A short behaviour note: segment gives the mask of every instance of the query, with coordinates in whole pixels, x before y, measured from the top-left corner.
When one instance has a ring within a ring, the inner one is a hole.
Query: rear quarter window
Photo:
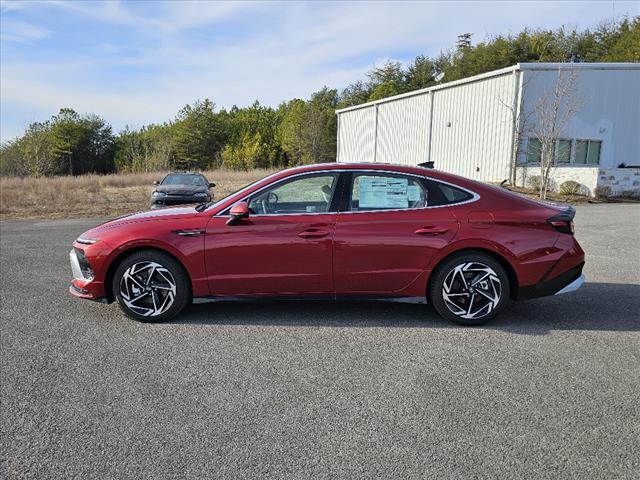
[[[430,196],[429,206],[438,206],[459,204],[473,199],[474,195],[467,191],[452,185],[442,183],[432,180],[428,180]]]

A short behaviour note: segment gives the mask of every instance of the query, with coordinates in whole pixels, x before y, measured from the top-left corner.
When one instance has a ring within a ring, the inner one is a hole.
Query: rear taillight
[[[573,235],[575,230],[574,231],[574,226],[573,219],[575,215],[575,210],[572,206],[568,209],[547,219],[547,223],[553,227],[557,231],[561,233]]]

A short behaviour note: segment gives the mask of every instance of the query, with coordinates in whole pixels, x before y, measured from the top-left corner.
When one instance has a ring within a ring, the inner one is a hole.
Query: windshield
[[[209,186],[205,180],[202,176],[198,175],[186,174],[168,174],[164,179],[161,184],[164,185],[178,185],[201,186]]]

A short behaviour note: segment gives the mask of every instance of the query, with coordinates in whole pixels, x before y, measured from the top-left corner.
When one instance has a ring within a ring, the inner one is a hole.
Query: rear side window
[[[467,191],[448,184],[441,183],[433,180],[429,180],[428,183],[430,194],[431,194],[430,199],[429,206],[433,206],[452,205],[468,201],[472,199],[473,195]]]
[[[363,173],[354,175],[352,185],[350,199],[350,211],[367,211],[390,210],[422,208],[428,205],[428,193],[426,188],[419,178],[401,175]]]

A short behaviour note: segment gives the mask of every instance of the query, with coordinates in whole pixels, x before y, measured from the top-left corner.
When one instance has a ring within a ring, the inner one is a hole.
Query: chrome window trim
[[[307,175],[311,175],[319,173],[330,173],[334,172],[339,173],[382,173],[400,175],[404,175],[441,183],[466,192],[472,196],[471,199],[461,202],[416,208],[392,209],[387,209],[360,211],[352,211],[336,212],[336,211],[308,213],[266,214],[251,214],[252,217],[289,216],[335,215],[346,214],[359,214],[388,212],[411,211],[425,210],[462,205],[474,202],[481,198],[479,194],[459,185],[424,175],[390,170],[368,169],[328,169],[300,173],[286,177],[277,181],[264,186],[234,203],[238,203],[244,201],[249,197],[262,191],[267,188],[289,179]],[[233,205],[231,205],[213,216],[231,216],[227,213]]]

